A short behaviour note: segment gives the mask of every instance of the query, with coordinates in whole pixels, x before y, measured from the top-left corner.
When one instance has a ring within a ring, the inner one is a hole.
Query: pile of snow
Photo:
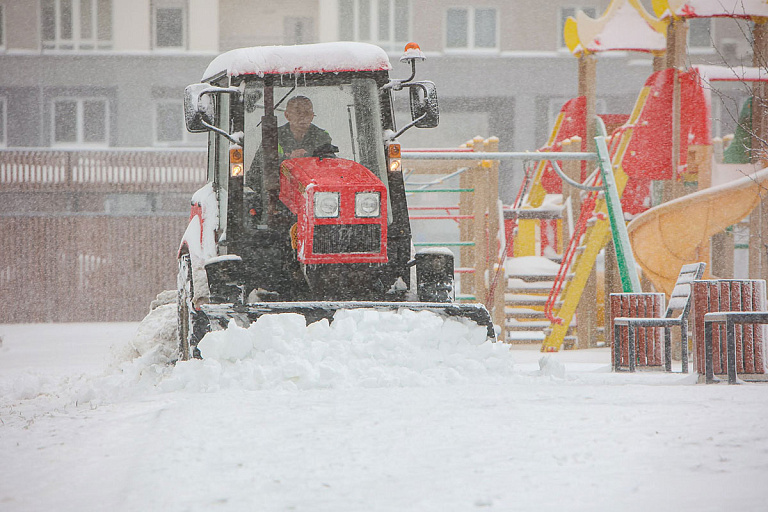
[[[101,375],[70,375],[62,378],[26,373],[0,392],[6,400],[52,400],[60,405],[89,402],[96,405],[170,392],[214,392],[223,389],[264,390],[288,390],[405,387],[451,384],[513,375],[513,365],[508,345],[486,342],[486,328],[465,319],[444,317],[428,311],[378,311],[370,309],[339,310],[331,323],[324,320],[307,325],[303,316],[289,313],[262,316],[247,328],[239,327],[233,320],[227,329],[208,333],[199,344],[203,360],[177,361],[175,294],[160,295],[130,343],[113,349],[113,361]]]
[[[176,359],[177,353],[177,291],[169,290],[158,295],[156,300],[151,303],[150,312],[140,324],[130,346],[137,356],[146,357],[150,356],[158,363],[167,363]]]
[[[505,375],[513,370],[508,346],[486,342],[486,328],[462,319],[445,318],[429,311],[376,311],[369,308],[337,311],[332,322],[322,320],[306,326],[304,316],[296,314],[264,315],[247,328],[239,327],[232,320],[226,330],[208,333],[198,345],[203,359],[177,364],[172,375],[161,384],[164,389],[189,389],[201,391],[214,391],[226,386],[250,389],[310,389],[368,387],[419,386],[464,382],[470,379]]]

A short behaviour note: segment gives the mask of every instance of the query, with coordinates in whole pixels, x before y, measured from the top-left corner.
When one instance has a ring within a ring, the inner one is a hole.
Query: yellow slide
[[[762,170],[727,183],[691,194],[650,209],[637,217],[627,226],[629,237],[635,258],[645,274],[658,290],[670,294],[682,265],[699,261],[709,262],[709,240],[711,236],[742,220],[751,212],[768,193],[768,168]]]

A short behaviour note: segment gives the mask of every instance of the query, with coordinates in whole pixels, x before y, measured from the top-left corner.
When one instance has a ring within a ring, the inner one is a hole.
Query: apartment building
[[[184,131],[181,109],[183,87],[197,80],[214,54],[241,46],[348,40],[372,42],[389,51],[396,76],[405,76],[410,70],[397,61],[405,42],[417,40],[429,59],[418,67],[419,77],[436,82],[441,102],[441,126],[434,130],[412,130],[403,135],[403,143],[412,147],[457,145],[475,135],[498,135],[504,150],[532,150],[545,142],[552,122],[563,102],[577,94],[577,60],[566,50],[562,34],[563,21],[580,9],[595,17],[605,11],[609,0],[549,0],[542,2],[503,0],[267,0],[0,0],[0,147],[184,147],[204,144],[204,138]],[[651,73],[651,57],[645,54],[618,52],[598,56],[598,113],[628,113],[644,80]],[[690,26],[689,43],[692,60],[713,62],[749,60],[749,29],[730,20],[698,20]]]
[[[209,21],[218,19],[218,3],[201,0],[14,0],[0,2],[0,96],[2,127],[0,144],[9,147],[146,147],[183,146],[200,142],[185,132],[181,115],[181,94],[185,85],[198,79],[207,62],[218,52],[218,24]],[[207,30],[189,30],[193,26],[208,26]]]

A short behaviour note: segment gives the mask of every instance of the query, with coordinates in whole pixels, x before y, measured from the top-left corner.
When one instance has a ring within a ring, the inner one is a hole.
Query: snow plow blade
[[[464,304],[430,302],[378,302],[356,301],[322,302],[307,301],[309,302],[270,302],[250,303],[245,305],[221,304],[203,304],[200,310],[207,316],[211,330],[226,329],[230,319],[234,319],[238,325],[245,327],[263,315],[283,313],[297,313],[304,316],[308,325],[325,318],[332,322],[336,310],[367,309],[395,311],[402,309],[417,311],[429,311],[444,317],[452,317],[465,318],[487,329],[487,339],[496,342],[496,335],[493,323],[489,313],[483,304],[476,303]]]

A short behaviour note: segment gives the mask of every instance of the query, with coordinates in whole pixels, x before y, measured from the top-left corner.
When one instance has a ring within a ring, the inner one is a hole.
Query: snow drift
[[[265,315],[246,328],[237,326],[233,320],[227,329],[208,333],[199,344],[203,359],[176,363],[176,304],[171,294],[161,294],[129,345],[115,347],[113,361],[101,375],[81,375],[56,378],[28,373],[15,380],[9,389],[2,389],[4,399],[27,400],[39,397],[58,398],[59,404],[92,402],[98,404],[175,391],[214,392],[223,389],[261,390],[270,389],[296,390],[313,389],[405,387],[450,384],[510,375],[514,369],[508,345],[486,342],[486,329],[464,319],[445,318],[428,311],[382,312],[364,309],[338,311],[330,324],[326,319],[306,326],[304,316],[296,314]]]

